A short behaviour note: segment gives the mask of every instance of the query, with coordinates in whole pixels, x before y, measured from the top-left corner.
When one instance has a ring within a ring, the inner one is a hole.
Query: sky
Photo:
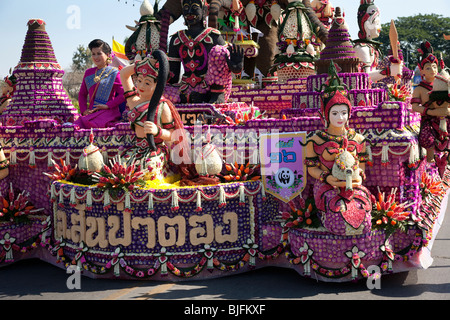
[[[73,55],[79,45],[87,46],[90,41],[97,38],[101,39],[111,44],[113,38],[121,43],[132,33],[125,25],[134,26],[134,21],[140,18],[139,8],[142,0],[16,0],[12,1],[0,0],[0,37],[1,41],[0,52],[0,77],[5,77],[19,62],[24,41],[27,30],[27,22],[31,19],[38,18],[46,21],[46,29],[52,43],[58,63],[66,70],[70,69]],[[450,0],[445,0],[374,0],[381,12],[381,22],[386,23],[401,17],[434,13],[450,17]],[[357,10],[361,0],[331,0],[333,7],[340,7],[344,11],[350,34],[353,39],[357,39]],[[183,22],[180,18],[169,28],[169,35],[184,28]],[[161,0],[160,7],[164,4],[166,0]],[[149,0],[153,4],[155,0]]]

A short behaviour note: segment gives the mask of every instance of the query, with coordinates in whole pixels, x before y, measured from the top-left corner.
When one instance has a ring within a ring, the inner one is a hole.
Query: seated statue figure
[[[206,0],[182,0],[182,9],[187,29],[179,31],[171,38],[168,53],[170,68],[169,86],[166,87],[165,96],[174,103],[226,103],[230,95],[232,82],[232,73],[240,73],[243,67],[243,50],[235,45],[231,47],[225,42],[217,29],[206,27],[207,7]],[[184,72],[179,83],[181,64],[183,65]]]
[[[322,225],[331,233],[338,235],[351,235],[367,233],[371,231],[371,211],[372,207],[370,192],[362,184],[365,178],[364,170],[368,157],[365,138],[351,129],[348,129],[347,124],[351,111],[351,104],[347,97],[347,90],[341,83],[336,73],[336,67],[331,62],[329,84],[322,93],[321,117],[325,125],[325,130],[319,130],[307,141],[306,164],[309,175],[315,179],[314,186],[314,195]],[[338,173],[343,170],[343,174]]]
[[[189,163],[189,151],[182,121],[178,112],[170,101],[161,97],[167,80],[168,66],[166,54],[160,50],[156,50],[158,61],[149,56],[126,67],[120,71],[120,77],[125,91],[124,95],[129,109],[128,118],[136,135],[136,145],[125,153],[124,157],[129,163],[137,161],[149,170],[146,179],[165,181],[178,169],[175,165],[181,165]],[[170,148],[174,149],[171,155]]]

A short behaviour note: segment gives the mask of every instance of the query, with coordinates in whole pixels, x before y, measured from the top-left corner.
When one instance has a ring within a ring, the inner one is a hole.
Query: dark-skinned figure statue
[[[230,95],[232,83],[232,73],[238,73],[242,72],[244,54],[243,49],[235,45],[231,46],[226,43],[217,29],[207,27],[206,20],[208,13],[208,6],[205,0],[182,0],[182,10],[187,30],[181,30],[172,36],[169,45],[168,53],[170,68],[170,75],[169,84],[166,88],[165,96],[175,103],[226,103]],[[181,65],[185,70],[180,80]]]

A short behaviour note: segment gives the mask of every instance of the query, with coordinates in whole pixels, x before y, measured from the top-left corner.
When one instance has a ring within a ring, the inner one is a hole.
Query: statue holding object
[[[432,46],[428,41],[424,41],[419,49],[420,55],[418,65],[421,74],[422,80],[418,86],[414,90],[411,102],[413,110],[421,114],[421,123],[419,137],[419,144],[427,150],[427,162],[435,162],[435,151],[443,152],[448,145],[448,133],[442,129],[445,127],[441,122],[442,117],[446,118],[450,115],[450,111],[448,107],[444,107],[436,108],[436,106],[430,98],[430,94],[433,90],[433,84],[438,74],[439,62],[435,54]]]
[[[347,97],[347,91],[345,86],[341,85],[340,80],[337,75],[335,63],[330,63],[330,79],[322,93],[321,117],[325,125],[325,130],[319,130],[307,141],[306,162],[308,173],[315,179],[314,188],[315,200],[323,226],[331,233],[339,235],[352,235],[370,232],[371,228],[371,213],[372,207],[370,191],[361,185],[365,179],[364,171],[366,162],[371,158],[367,151],[365,138],[347,126],[352,107]]]
[[[137,139],[136,146],[127,152],[124,157],[130,164],[137,160],[148,172],[147,179],[164,181],[172,176],[174,172],[170,166],[171,163],[181,165],[189,163],[189,153],[181,119],[179,113],[171,102],[161,97],[167,80],[168,70],[168,64],[166,54],[160,50],[156,50],[152,53],[158,60],[151,56],[124,68],[120,71],[121,79],[125,91],[124,96],[130,109],[128,117]],[[174,149],[171,155],[170,148]],[[133,81],[133,75],[137,78]]]

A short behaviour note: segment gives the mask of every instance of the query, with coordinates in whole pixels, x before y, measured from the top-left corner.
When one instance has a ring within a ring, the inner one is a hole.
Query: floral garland
[[[12,236],[8,233],[4,234],[3,239],[0,239],[0,262],[6,262],[4,263],[14,262],[14,252],[27,253],[40,247],[39,245],[43,247],[47,246],[50,242],[50,239],[47,238],[47,233],[50,228],[51,223],[51,219],[47,218],[47,219],[44,223],[37,221],[42,224],[42,228],[39,233],[24,241],[20,244],[17,244],[13,234]],[[25,225],[24,222],[20,224]]]
[[[237,182],[226,185],[220,185],[215,192],[209,194],[200,188],[196,189],[192,188],[192,194],[183,196],[175,189],[169,189],[167,195],[157,195],[154,189],[148,189],[141,197],[136,193],[128,191],[122,192],[122,194],[118,193],[116,197],[110,197],[108,190],[104,192],[100,189],[96,187],[92,187],[72,185],[55,181],[51,182],[49,193],[51,202],[57,202],[59,206],[64,207],[64,198],[68,198],[72,207],[76,206],[76,201],[85,201],[87,210],[92,209],[93,202],[103,202],[105,211],[109,208],[111,204],[125,203],[125,210],[131,210],[131,202],[140,203],[147,201],[149,214],[154,213],[154,201],[167,202],[171,201],[171,209],[176,212],[179,208],[179,202],[186,203],[190,203],[196,199],[198,211],[201,211],[201,205],[202,199],[209,201],[219,200],[219,207],[223,207],[227,205],[227,199],[239,198],[241,206],[245,203],[245,195],[254,196],[260,192],[264,200],[265,198],[265,192],[261,181],[255,180],[251,180],[246,182]],[[225,191],[225,186],[229,187],[236,190]],[[68,186],[71,189],[67,192],[63,189]],[[55,187],[59,185],[59,190]]]
[[[204,270],[211,272],[215,269],[221,271],[236,271],[248,264],[249,268],[252,269],[256,267],[256,258],[263,260],[274,260],[280,256],[285,250],[288,242],[284,241],[272,249],[264,252],[258,250],[258,246],[249,239],[242,249],[246,251],[236,262],[223,262],[213,255],[218,250],[206,244],[204,248],[198,251],[202,256],[198,262],[189,267],[179,268],[169,260],[172,254],[166,251],[166,248],[162,248],[160,252],[152,256],[157,258],[151,267],[145,268],[134,267],[128,263],[125,256],[119,248],[111,255],[111,260],[104,265],[100,265],[86,261],[85,254],[88,250],[82,242],[73,259],[68,258],[63,252],[64,243],[58,242],[56,246],[51,249],[51,253],[57,256],[57,262],[63,263],[66,268],[72,265],[76,265],[81,270],[85,270],[97,275],[104,275],[113,270],[115,277],[120,277],[120,269],[127,275],[136,278],[149,278],[159,273],[161,277],[166,277],[169,273],[177,277],[188,278],[198,275]]]

